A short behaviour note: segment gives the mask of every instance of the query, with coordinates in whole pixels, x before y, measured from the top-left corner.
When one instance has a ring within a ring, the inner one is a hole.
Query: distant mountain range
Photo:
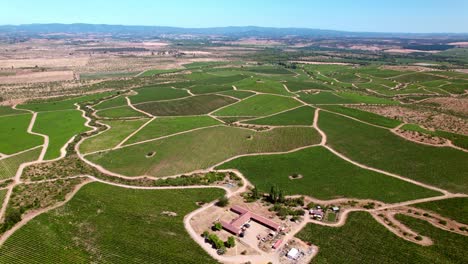
[[[36,24],[14,25],[4,25],[0,26],[0,33],[10,35],[50,34],[55,33],[78,34],[102,34],[123,35],[146,36],[181,35],[214,36],[235,37],[279,37],[297,36],[309,38],[326,37],[425,37],[468,37],[468,33],[463,34],[451,33],[389,33],[367,32],[353,32],[330,30],[303,28],[281,28],[265,27],[247,26],[200,28],[182,28],[178,27],[146,26],[112,25],[102,24],[84,24],[80,23],[74,24],[62,24],[55,23],[51,24]]]

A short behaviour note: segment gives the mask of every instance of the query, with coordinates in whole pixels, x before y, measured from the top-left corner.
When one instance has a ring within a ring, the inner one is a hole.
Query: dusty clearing
[[[238,45],[281,45],[282,43],[278,41],[274,40],[265,39],[249,38],[244,38],[246,39],[242,39],[235,41],[228,41],[224,42],[225,44]]]
[[[19,73],[15,75],[9,76],[0,77],[0,84],[5,84],[26,83],[37,83],[48,82],[65,81],[74,80],[75,76],[73,71],[47,71],[45,72],[29,72]]]
[[[399,53],[403,54],[416,53],[431,53],[436,54],[434,53],[438,53],[441,51],[428,51],[422,50],[404,49],[386,49],[388,50],[384,50],[384,52],[391,53]]]
[[[158,47],[164,47],[169,45],[168,43],[162,42],[143,42],[142,44],[143,46]]]
[[[353,45],[348,48],[356,50],[375,51],[379,51],[383,49],[382,48],[377,46],[367,45]]]
[[[400,71],[404,72],[409,71],[434,71],[434,69],[420,66],[412,65],[405,66],[401,66],[385,65],[386,66],[382,66],[381,69],[385,69],[392,70]]]
[[[318,65],[353,65],[348,63],[331,62],[327,62],[311,61],[288,61],[291,63],[299,63],[303,64]]]
[[[418,124],[430,129],[438,129],[461,134],[468,135],[468,121],[462,118],[438,112],[420,109],[415,109],[398,106],[353,106],[351,107],[371,112],[391,118],[397,119],[407,123],[413,123]]]
[[[468,47],[468,42],[451,42],[453,43],[449,43],[449,45],[453,45],[463,47]]]
[[[415,131],[402,130],[398,129],[399,130],[395,130],[395,133],[411,141],[419,142],[421,143],[440,146],[447,146],[449,141],[443,138],[433,136],[425,134]]]
[[[452,111],[466,115],[468,115],[468,98],[432,98],[424,101],[426,102],[424,103],[436,103],[436,104],[440,105],[440,108]]]
[[[89,57],[70,57],[66,58],[44,58],[22,59],[4,59],[0,60],[0,68],[21,68],[44,67],[48,68],[55,67],[77,67],[86,65],[89,61]]]

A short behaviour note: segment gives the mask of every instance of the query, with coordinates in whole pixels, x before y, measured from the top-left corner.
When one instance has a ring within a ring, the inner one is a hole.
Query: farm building
[[[242,227],[251,220],[263,225],[275,231],[279,231],[281,226],[281,225],[277,223],[262,216],[256,214],[248,210],[238,206],[233,206],[230,210],[234,212],[240,214],[239,217],[231,221],[232,222],[220,221],[224,229],[238,236],[242,231]]]
[[[287,257],[294,260],[298,259],[298,258],[300,255],[300,253],[298,249],[294,248],[292,248],[292,250],[291,248],[287,254]]]
[[[322,209],[317,209],[315,210],[310,210],[309,213],[311,216],[311,217],[316,219],[320,221],[323,219],[324,215],[324,213]]]
[[[275,249],[279,248],[282,242],[281,238],[280,240],[278,240],[273,244],[272,248]]]

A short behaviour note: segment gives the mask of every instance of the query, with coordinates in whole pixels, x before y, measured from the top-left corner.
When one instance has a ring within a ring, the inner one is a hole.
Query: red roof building
[[[278,247],[281,245],[282,241],[281,239],[279,240],[277,240],[272,247],[274,249],[280,248]]]
[[[262,216],[256,214],[244,208],[237,206],[233,206],[230,210],[234,212],[240,214],[240,216],[229,223],[224,221],[221,221],[223,228],[232,233],[236,235],[240,234],[242,230],[242,226],[246,224],[248,221],[252,220],[269,228],[275,231],[279,231],[281,225],[273,221]]]

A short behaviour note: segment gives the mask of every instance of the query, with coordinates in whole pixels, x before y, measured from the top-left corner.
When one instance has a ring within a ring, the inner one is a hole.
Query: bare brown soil
[[[54,58],[46,58],[36,57],[38,58],[16,59],[0,59],[0,68],[26,68],[43,67],[47,68],[64,67],[74,67],[83,66],[87,64],[89,60],[89,57],[74,57],[62,58],[58,57]],[[30,55],[34,55],[33,53]],[[38,54],[38,52],[36,56],[40,54]]]
[[[395,212],[381,212],[377,214],[372,212],[372,215],[376,221],[385,226],[388,230],[392,232],[398,236],[408,241],[424,246],[429,246],[433,244],[433,241],[429,237],[421,236],[417,233],[412,230],[408,227],[395,219]]]
[[[374,51],[378,51],[382,50],[382,48],[374,45],[353,45],[349,47],[350,49],[359,50]]]
[[[392,53],[399,53],[406,54],[418,52],[421,53],[421,52],[426,53],[438,53],[441,51],[427,51],[421,50],[403,49],[388,49],[383,52]]]
[[[461,134],[468,135],[468,121],[462,118],[434,111],[423,109],[416,109],[400,106],[360,106],[356,105],[351,107],[371,112],[391,118],[397,119],[407,123],[413,123],[421,125],[429,129],[438,129]]]
[[[400,66],[402,65],[395,66],[397,65],[385,65],[380,68],[385,69],[400,71],[434,71],[434,69],[426,67],[418,66],[414,65]]]
[[[165,211],[161,212],[161,215],[164,215],[174,217],[178,215],[176,212],[168,211]]]
[[[454,45],[462,47],[466,47],[468,46],[468,42],[451,42],[453,43],[449,43],[449,45]]]
[[[448,140],[443,138],[433,136],[421,133],[416,131],[411,131],[398,129],[394,132],[401,136],[408,139],[409,140],[426,144],[443,146],[444,145],[448,145]]]
[[[304,178],[302,177],[304,176],[300,174],[298,175],[290,175],[287,177],[291,180],[296,180]]]
[[[442,109],[444,109],[463,114],[468,116],[468,98],[458,98],[448,97],[446,98],[431,98],[427,100],[424,101],[424,103],[434,103],[438,105]]]
[[[311,61],[289,61],[292,63],[298,63],[314,65],[353,65],[348,63],[331,62],[327,62]]]
[[[67,81],[75,79],[75,75],[73,71],[55,71],[33,72],[20,72],[15,75],[7,76],[0,76],[0,84],[28,83],[56,82],[57,81]]]
[[[248,38],[244,38],[236,41],[228,41],[224,42],[225,44],[238,45],[259,45],[263,46],[267,45],[281,45],[282,43],[278,41],[274,40],[266,39]]]

